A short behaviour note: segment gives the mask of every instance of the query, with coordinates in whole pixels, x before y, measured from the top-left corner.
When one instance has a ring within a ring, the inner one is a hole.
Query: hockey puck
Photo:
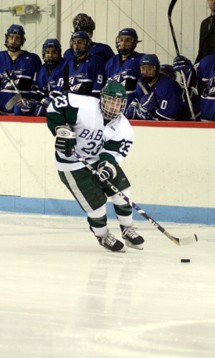
[[[190,259],[181,259],[181,263],[190,263]]]

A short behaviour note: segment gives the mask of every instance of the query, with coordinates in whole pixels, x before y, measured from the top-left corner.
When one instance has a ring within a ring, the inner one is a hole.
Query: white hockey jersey
[[[47,109],[47,124],[53,135],[56,135],[56,127],[67,125],[72,127],[76,134],[77,143],[75,148],[77,152],[91,164],[100,160],[101,154],[107,153],[113,156],[116,162],[121,162],[127,155],[133,143],[133,129],[126,117],[122,114],[115,120],[110,121],[105,124],[100,108],[99,99],[93,97],[69,93],[68,94],[56,97]],[[56,150],[56,159],[57,169],[61,171],[72,171],[82,168],[84,164],[78,161],[75,156],[67,157],[62,153]]]

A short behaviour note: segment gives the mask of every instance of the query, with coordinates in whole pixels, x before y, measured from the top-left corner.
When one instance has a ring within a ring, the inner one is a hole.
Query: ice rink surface
[[[99,246],[93,235],[89,231],[85,218],[79,218],[1,213],[0,220],[0,354],[2,358],[151,358],[179,358],[215,357],[215,226],[161,223],[174,236],[183,237],[195,233],[200,237],[198,243],[187,246],[177,246],[144,219],[135,222],[135,226],[145,238],[144,251],[139,251],[130,249],[125,253],[112,253]],[[110,230],[119,237],[119,229],[116,221],[110,221]],[[191,263],[180,263],[181,258],[189,258]]]

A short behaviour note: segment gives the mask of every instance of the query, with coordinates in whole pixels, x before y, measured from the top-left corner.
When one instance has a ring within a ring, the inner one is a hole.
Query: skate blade
[[[133,249],[139,250],[143,250],[143,244],[135,245],[132,244],[129,240],[125,240],[126,246]]]
[[[101,245],[105,250],[111,253],[123,253],[127,252],[127,249],[125,245],[121,248],[121,250],[114,251],[109,248],[108,248],[103,245]]]

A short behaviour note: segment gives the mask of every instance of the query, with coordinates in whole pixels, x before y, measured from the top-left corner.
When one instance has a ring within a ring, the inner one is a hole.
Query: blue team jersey
[[[113,56],[114,56],[114,53],[109,45],[101,43],[93,42],[92,41],[89,50],[89,52],[90,54],[99,56],[103,59],[105,63]],[[71,59],[74,55],[73,54],[73,50],[71,49],[67,49],[64,54],[64,58],[67,60]]]
[[[167,76],[161,75],[159,79],[149,90],[154,93],[154,104],[156,108],[152,114],[153,119],[168,120],[188,120],[190,116],[188,107],[184,98],[184,93],[181,87],[178,82]],[[141,84],[142,79],[140,79],[137,84],[137,98],[140,102],[140,99],[146,94],[142,91]]]
[[[64,69],[64,84],[65,90],[69,90],[72,93],[80,94],[85,95],[91,95],[99,98],[101,89],[103,88],[106,82],[105,68],[105,64],[101,57],[94,55],[89,55],[87,58],[77,63],[76,58],[73,58],[66,62]]]
[[[136,96],[136,85],[137,81],[141,74],[140,71],[140,67],[139,62],[143,54],[137,53],[139,52],[135,52],[124,61],[123,62],[119,54],[112,57],[106,64],[106,71],[107,79],[110,80],[112,79],[123,84],[125,87],[127,95],[127,108],[130,103]]]
[[[200,104],[201,108],[201,118],[207,120],[215,120],[215,55],[208,55],[201,60],[197,68],[197,78],[198,88],[203,87],[203,89],[201,95],[201,100]]]
[[[62,57],[59,62],[55,68],[49,73],[48,69],[46,65],[47,64],[43,64],[38,73],[37,78],[37,84],[38,88],[37,95],[38,99],[42,98],[47,97],[53,98],[62,93],[63,85],[63,72],[65,61]]]
[[[24,50],[14,62],[10,57],[7,51],[1,51],[0,54],[0,111],[4,113],[10,113],[14,111],[9,112],[5,107],[6,103],[16,94],[16,92],[13,86],[10,82],[5,72],[7,70],[9,71],[12,78],[23,97],[24,98],[31,98],[35,95],[36,89],[36,76],[42,64],[39,55],[25,51]],[[16,114],[22,114],[17,112]]]

